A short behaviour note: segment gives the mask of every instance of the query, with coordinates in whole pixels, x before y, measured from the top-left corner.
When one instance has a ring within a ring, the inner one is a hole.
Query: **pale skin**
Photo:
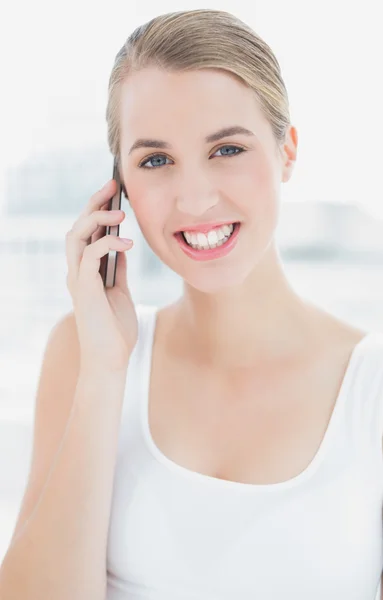
[[[145,239],[159,258],[184,280],[183,296],[175,303],[159,310],[154,342],[149,401],[149,419],[152,438],[162,453],[178,464],[209,476],[247,483],[269,484],[290,479],[305,469],[317,451],[327,426],[352,350],[366,333],[302,299],[291,286],[284,273],[274,238],[279,214],[281,184],[289,182],[297,157],[298,138],[296,128],[291,125],[279,153],[270,125],[261,112],[252,92],[232,76],[217,70],[168,73],[153,67],[130,75],[122,90],[121,121],[121,168],[127,194]],[[205,262],[194,261],[183,253],[172,233],[185,226],[220,220],[241,221],[241,227],[236,248],[224,258]],[[235,134],[207,144],[205,137],[223,128],[240,124],[254,135]],[[143,147],[129,151],[138,138],[162,139],[169,147]],[[247,150],[233,156],[222,156],[220,148],[234,146]]]

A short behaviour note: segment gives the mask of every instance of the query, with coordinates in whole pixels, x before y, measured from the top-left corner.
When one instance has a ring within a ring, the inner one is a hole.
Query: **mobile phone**
[[[100,259],[100,267],[99,272],[102,278],[104,286],[108,288],[114,287],[115,283],[118,254],[117,250],[111,250]],[[114,196],[109,201],[108,210],[121,210],[121,193],[122,189],[117,161],[115,157],[113,167],[113,179],[115,179],[117,183],[117,190]],[[119,236],[120,224],[104,226],[103,229],[102,236],[107,235],[112,235]]]

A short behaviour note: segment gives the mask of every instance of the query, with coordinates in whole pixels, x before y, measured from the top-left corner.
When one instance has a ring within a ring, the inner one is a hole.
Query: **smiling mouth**
[[[221,246],[225,244],[230,238],[233,233],[235,224],[234,223],[221,228],[217,228],[219,235],[215,234],[212,239],[207,237],[205,234],[202,239],[202,240],[195,235],[191,235],[188,233],[181,232],[186,243],[191,247],[197,250],[204,250],[213,249]]]
[[[186,235],[182,232],[177,232],[174,236],[180,245],[182,250],[191,258],[198,260],[208,260],[220,258],[225,256],[233,249],[237,242],[239,232],[241,223],[239,221],[225,227],[225,229],[219,228],[225,234],[223,238],[220,235],[220,239],[211,236],[208,240],[206,236],[198,238],[193,234],[191,238],[186,231]]]

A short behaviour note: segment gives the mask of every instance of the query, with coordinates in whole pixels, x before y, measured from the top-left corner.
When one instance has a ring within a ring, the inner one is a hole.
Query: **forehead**
[[[164,135],[169,125],[185,132],[213,131],[220,127],[235,124],[240,124],[257,132],[257,135],[269,135],[269,125],[260,109],[255,93],[234,75],[217,69],[205,69],[182,72],[169,72],[154,67],[150,67],[129,75],[122,85],[120,110],[121,126],[121,139],[149,135]]]

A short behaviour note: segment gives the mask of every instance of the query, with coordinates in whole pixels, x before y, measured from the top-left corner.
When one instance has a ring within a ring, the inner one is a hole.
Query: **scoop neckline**
[[[223,479],[192,470],[177,463],[165,455],[156,444],[151,434],[149,420],[149,390],[152,365],[153,345],[157,321],[158,307],[154,306],[147,317],[144,324],[146,331],[145,339],[146,343],[143,349],[143,367],[141,371],[141,381],[140,392],[142,396],[140,415],[141,427],[146,446],[154,459],[171,471],[196,483],[200,483],[223,489],[232,489],[233,491],[250,492],[260,491],[269,492],[288,489],[294,487],[303,482],[313,475],[319,466],[334,435],[340,416],[343,405],[347,396],[348,384],[352,375],[354,366],[362,348],[370,338],[374,336],[376,332],[368,331],[354,347],[350,355],[347,365],[328,424],[317,451],[309,463],[301,472],[289,479],[269,484],[248,483]]]

